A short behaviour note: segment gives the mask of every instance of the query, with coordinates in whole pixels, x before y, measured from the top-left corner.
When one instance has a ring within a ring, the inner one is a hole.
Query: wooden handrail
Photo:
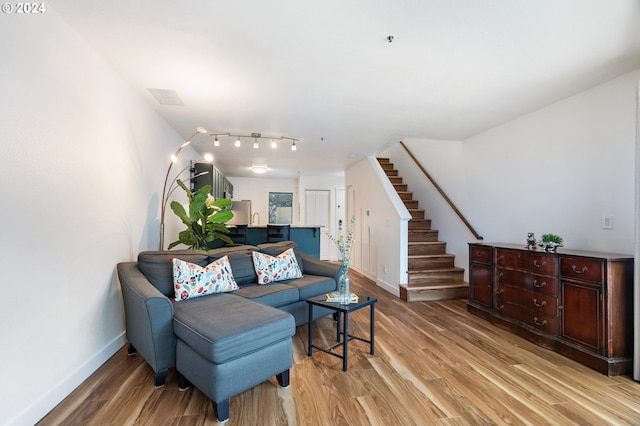
[[[466,219],[437,183],[429,174],[404,143],[403,141],[400,141],[400,144],[423,173],[426,177],[440,194],[453,210],[457,215],[460,219],[467,227],[477,240],[483,240],[483,237],[478,234],[477,232]]]

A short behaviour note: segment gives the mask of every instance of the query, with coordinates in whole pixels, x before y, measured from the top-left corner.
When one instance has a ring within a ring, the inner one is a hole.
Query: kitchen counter
[[[291,225],[290,230],[290,240],[295,242],[300,250],[313,257],[320,258],[320,226],[298,225]],[[247,233],[247,244],[254,245],[262,244],[267,242],[267,224],[263,225],[249,225]],[[225,244],[220,240],[214,240],[209,247],[220,247]]]
[[[297,228],[318,228],[321,226],[317,225],[290,225],[291,230],[292,229]],[[248,225],[249,228],[267,228],[267,226],[266,224],[262,225],[258,224],[256,225]]]

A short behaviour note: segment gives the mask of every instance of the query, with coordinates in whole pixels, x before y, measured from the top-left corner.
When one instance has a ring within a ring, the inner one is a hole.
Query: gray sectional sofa
[[[177,368],[182,388],[192,383],[212,399],[219,420],[227,420],[229,397],[252,387],[276,375],[281,386],[288,386],[289,369],[292,364],[292,347],[291,338],[295,333],[295,327],[308,322],[308,306],[305,299],[336,290],[340,265],[318,260],[298,250],[294,242],[288,241],[254,246],[245,245],[224,247],[207,251],[191,250],[149,251],[140,253],[137,262],[125,262],[117,264],[117,271],[123,293],[129,354],[140,353],[155,372],[155,386],[163,386],[169,368]],[[240,288],[232,292],[215,294],[174,302],[172,258],[177,258],[203,267],[227,254],[229,261],[235,279]],[[303,274],[302,278],[258,285],[251,252],[255,251],[275,256],[293,247],[299,267]],[[330,310],[314,309],[314,319],[331,314]]]

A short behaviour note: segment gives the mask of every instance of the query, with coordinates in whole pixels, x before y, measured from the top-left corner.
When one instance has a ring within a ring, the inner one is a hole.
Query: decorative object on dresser
[[[470,274],[468,311],[533,342],[538,345],[562,354],[580,363],[610,376],[629,373],[632,368],[633,340],[633,255],[628,255],[570,250],[560,252],[534,251],[512,244],[489,244],[469,243]]]
[[[550,252],[556,251],[557,248],[563,246],[563,239],[556,235],[548,233],[543,235],[540,243],[538,244],[546,251],[552,251]]]
[[[527,235],[527,243],[526,248],[529,249],[536,249],[536,242],[534,233],[530,232]]]

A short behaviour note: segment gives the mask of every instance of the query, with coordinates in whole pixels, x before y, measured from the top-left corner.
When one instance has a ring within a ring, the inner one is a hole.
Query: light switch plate
[[[613,215],[603,215],[602,218],[602,229],[613,229]]]

